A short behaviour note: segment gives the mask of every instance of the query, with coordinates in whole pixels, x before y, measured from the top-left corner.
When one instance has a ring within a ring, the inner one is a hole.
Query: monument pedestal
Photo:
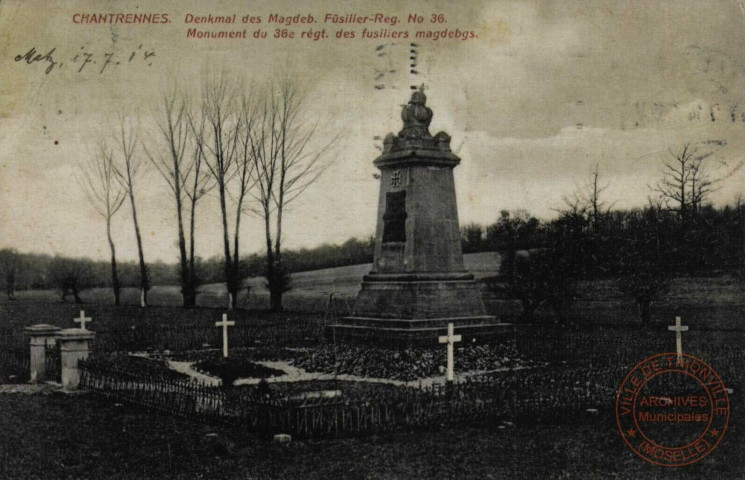
[[[356,301],[354,316],[341,318],[336,324],[327,327],[327,337],[335,341],[397,347],[437,345],[439,336],[447,334],[447,324],[454,323],[455,333],[463,336],[463,341],[481,343],[495,340],[512,333],[512,325],[499,323],[495,317],[486,314],[479,292],[479,287],[470,273],[437,275],[414,274],[410,275],[368,275],[364,277],[361,290]]]
[[[370,274],[364,277],[355,306],[355,315],[365,317],[396,318],[413,320],[421,319],[465,317],[485,317],[485,310],[480,296],[479,287],[470,273],[414,273],[412,274]]]

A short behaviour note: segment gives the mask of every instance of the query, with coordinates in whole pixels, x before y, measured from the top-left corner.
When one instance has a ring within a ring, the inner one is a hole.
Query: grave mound
[[[363,377],[408,381],[439,376],[445,374],[446,356],[443,348],[411,348],[403,349],[356,345],[352,344],[334,345],[328,344],[300,352],[294,363],[295,367],[302,368],[309,372],[317,372],[353,375]],[[519,355],[513,344],[495,344],[455,348],[455,368],[457,372],[474,371],[486,371],[530,366],[534,363]]]
[[[232,385],[234,381],[240,378],[256,378],[263,379],[285,375],[284,371],[264,366],[253,362],[244,358],[236,358],[232,357],[226,358],[220,357],[203,360],[194,365],[193,369],[201,373],[212,375],[218,377],[223,381],[223,385]]]

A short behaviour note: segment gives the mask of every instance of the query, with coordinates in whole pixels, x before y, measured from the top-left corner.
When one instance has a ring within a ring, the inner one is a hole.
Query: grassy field
[[[0,479],[183,479],[206,478],[235,479],[496,479],[626,479],[649,478],[662,479],[743,478],[744,425],[741,416],[734,415],[725,439],[715,452],[701,463],[675,469],[654,466],[636,457],[622,441],[611,411],[601,411],[597,416],[559,420],[553,425],[520,424],[500,428],[496,425],[475,423],[458,427],[408,432],[369,438],[295,442],[279,444],[247,434],[238,426],[202,425],[101,399],[90,394],[72,395],[54,393],[49,395],[0,394]]]
[[[653,323],[669,324],[677,314],[683,316],[686,323],[694,327],[711,328],[729,328],[740,327],[745,316],[745,281],[726,276],[713,277],[683,277],[674,279],[667,297],[653,305]],[[369,271],[369,264],[296,274],[292,290],[285,294],[284,303],[285,309],[291,312],[325,314],[329,293],[334,293],[335,299],[334,307],[337,314],[346,314],[353,306],[362,276]],[[583,281],[578,286],[579,295],[570,316],[579,323],[617,325],[633,325],[639,323],[635,304],[620,294],[613,280]],[[113,295],[106,289],[93,289],[82,293],[83,306],[61,303],[59,296],[53,291],[19,291],[16,303],[0,298],[0,329],[8,319],[18,318],[12,305],[42,304],[50,306],[28,316],[40,315],[38,318],[27,318],[34,323],[47,323],[60,324],[56,317],[64,318],[76,315],[81,308],[94,313],[107,312],[113,303]],[[168,316],[169,309],[160,307],[175,307],[181,304],[179,288],[175,286],[154,286],[150,293],[150,308],[144,311],[135,307],[139,305],[139,291],[128,288],[123,290],[122,301],[123,305],[116,317],[141,318]],[[224,309],[228,299],[223,285],[213,284],[202,287],[197,301],[199,309],[177,309],[171,318],[211,318],[218,314],[213,309]],[[241,319],[264,318],[260,310],[268,307],[268,295],[261,279],[248,279],[253,285],[248,298],[245,289],[239,299],[240,308],[235,314]],[[502,322],[513,322],[521,313],[520,301],[497,298],[484,285],[482,294],[489,314],[496,315]],[[538,310],[538,317],[550,320],[551,312],[546,309]],[[474,264],[486,254],[473,254],[465,257]],[[495,272],[481,268],[475,275],[487,276]]]
[[[325,307],[328,296],[331,292],[337,297],[353,300],[357,293],[363,276],[372,269],[371,263],[351,266],[297,273],[292,275],[292,290],[285,294],[285,307],[290,310],[299,311],[322,311]],[[265,278],[256,277],[243,280],[244,287],[239,294],[238,303],[242,307],[256,309],[267,309],[269,304],[269,296]],[[497,274],[500,256],[495,252],[464,255],[465,268],[479,278]],[[225,308],[228,304],[228,295],[224,284],[210,284],[200,286],[196,306],[204,307]],[[180,286],[161,285],[152,287],[148,295],[148,303],[152,306],[181,306]],[[81,298],[85,303],[98,304],[113,304],[113,294],[110,289],[95,288],[81,292]],[[16,296],[20,300],[51,302],[61,301],[59,295],[51,290],[37,291],[19,291]],[[121,298],[122,305],[136,306],[140,305],[140,291],[135,288],[123,288]]]

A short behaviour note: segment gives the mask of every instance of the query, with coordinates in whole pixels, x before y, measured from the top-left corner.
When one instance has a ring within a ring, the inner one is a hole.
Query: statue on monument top
[[[428,128],[431,122],[433,115],[432,110],[426,106],[426,96],[424,93],[424,85],[422,85],[418,91],[414,91],[408,104],[403,106],[401,117],[404,123],[404,128],[397,134],[402,138],[431,138]]]
[[[403,129],[396,135],[389,133],[385,138],[383,144],[383,153],[377,161],[384,161],[388,155],[397,154],[413,148],[430,152],[440,152],[453,159],[459,161],[450,151],[450,136],[444,132],[440,132],[434,136],[429,133],[429,126],[433,117],[433,111],[425,105],[427,98],[424,92],[424,84],[418,90],[414,91],[408,104],[402,106],[401,118],[404,124]]]

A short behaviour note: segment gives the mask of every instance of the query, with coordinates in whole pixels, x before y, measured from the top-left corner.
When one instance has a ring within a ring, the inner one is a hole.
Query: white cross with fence
[[[227,320],[227,314],[222,314],[222,321],[214,323],[216,327],[222,327],[223,331],[223,357],[226,358],[228,357],[228,327],[234,326],[236,322]]]
[[[676,343],[677,359],[678,363],[682,363],[682,332],[688,331],[688,326],[681,325],[681,317],[676,317],[676,322],[674,326],[668,326],[668,330],[676,332]]]
[[[80,317],[74,319],[74,323],[79,323],[82,330],[87,330],[86,325],[84,325],[88,322],[92,322],[93,321],[91,317],[85,317],[85,313],[82,309],[80,312]]]
[[[462,335],[454,335],[454,327],[453,323],[448,323],[448,335],[439,337],[439,343],[443,344],[447,344],[447,381],[450,382],[454,381],[454,343],[462,341]]]

